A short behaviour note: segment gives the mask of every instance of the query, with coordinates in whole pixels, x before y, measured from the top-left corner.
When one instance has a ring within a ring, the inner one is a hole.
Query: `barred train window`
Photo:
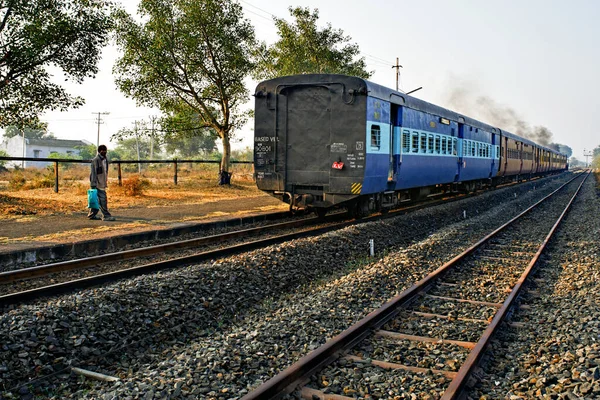
[[[371,149],[379,150],[381,143],[381,133],[380,126],[378,125],[372,125],[371,130]]]
[[[440,154],[441,143],[441,139],[439,135],[436,135],[435,138],[435,152],[436,154]]]
[[[428,153],[431,154],[434,152],[434,136],[433,134],[429,134],[428,137]]]
[[[443,154],[447,154],[447,139],[444,135],[444,137],[442,137],[441,148],[441,153]]]
[[[421,133],[420,136],[420,153],[426,153],[427,147],[427,134],[423,133]]]
[[[404,130],[403,132],[402,139],[402,151],[406,153],[408,153],[410,150],[410,133],[408,130]]]
[[[416,153],[418,152],[419,144],[419,133],[415,131],[413,131],[411,138],[411,151],[412,153]]]

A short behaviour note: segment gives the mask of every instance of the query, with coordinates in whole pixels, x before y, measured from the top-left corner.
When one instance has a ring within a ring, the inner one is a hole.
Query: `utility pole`
[[[100,116],[102,115],[106,115],[111,114],[108,112],[95,112],[91,114],[97,114],[97,118],[96,123],[97,121],[97,143],[96,147],[100,146],[99,145],[100,129],[100,124],[104,123],[103,122]]]
[[[138,174],[142,175],[141,174],[141,163],[139,163],[140,159],[140,151],[138,133],[138,122],[137,119],[134,123],[134,131],[135,135],[137,152],[138,168]]]
[[[396,68],[396,91],[400,90],[399,89],[399,84],[400,68],[402,68],[402,65],[399,65],[399,59],[397,56],[396,61],[396,65],[393,65],[392,68]]]
[[[153,157],[154,138],[155,136],[155,122],[157,118],[156,116],[151,116],[150,118],[151,122],[151,126],[150,145],[150,158],[152,161]]]
[[[585,149],[584,150],[583,154],[586,159],[586,167],[587,169],[589,165],[588,161],[588,157],[593,157],[593,151],[587,151],[587,153]]]
[[[25,128],[23,127],[21,128],[22,134],[22,138],[23,154],[23,158],[25,158],[26,154],[26,145],[25,132]],[[25,160],[22,160],[22,167],[24,170],[25,166]]]

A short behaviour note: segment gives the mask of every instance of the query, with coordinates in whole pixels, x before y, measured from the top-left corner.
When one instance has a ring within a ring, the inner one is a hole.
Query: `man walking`
[[[97,189],[98,199],[99,205],[102,212],[104,221],[114,221],[115,219],[108,210],[106,190],[108,182],[108,160],[106,156],[107,152],[107,147],[101,144],[98,148],[98,154],[92,160],[91,164],[90,185],[92,189]],[[88,219],[94,220],[98,220],[97,214],[99,210],[91,207],[88,214]]]

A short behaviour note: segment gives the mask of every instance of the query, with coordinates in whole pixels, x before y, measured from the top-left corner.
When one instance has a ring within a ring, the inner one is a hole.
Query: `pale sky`
[[[257,38],[271,44],[277,37],[272,15],[290,20],[288,6],[301,6],[319,9],[319,26],[324,27],[328,22],[334,28],[343,30],[359,48],[373,74],[370,81],[395,89],[396,79],[394,66],[397,56],[401,65],[400,89],[407,91],[423,86],[413,95],[427,101],[454,110],[515,133],[514,124],[526,128],[543,127],[552,132],[552,141],[570,146],[576,159],[584,161],[584,149],[590,151],[600,144],[600,136],[595,130],[593,117],[600,108],[600,54],[598,50],[600,34],[600,1],[592,0],[421,0],[327,0],[245,0],[240,2],[247,16],[255,27]],[[96,144],[97,127],[94,112],[107,112],[100,127],[100,141],[114,147],[116,143],[109,143],[110,136],[137,119],[146,119],[158,113],[146,108],[139,108],[116,89],[112,75],[112,66],[117,55],[115,48],[108,48],[104,51],[99,74],[82,85],[68,85],[69,92],[86,98],[86,105],[79,109],[63,113],[47,113],[43,119],[49,123],[49,130],[59,138],[87,140]],[[252,146],[252,123],[235,135],[241,140],[234,148]],[[130,12],[135,12],[137,2],[133,0],[122,0]],[[510,126],[503,126],[489,115],[494,115]],[[254,82],[249,85],[250,94],[254,92]],[[249,97],[248,107],[253,107]]]

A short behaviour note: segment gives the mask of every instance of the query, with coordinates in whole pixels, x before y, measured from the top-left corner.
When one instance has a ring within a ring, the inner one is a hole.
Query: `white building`
[[[87,141],[83,140],[51,139],[30,139],[19,136],[15,136],[11,138],[5,138],[0,144],[0,150],[6,151],[10,157],[41,158],[47,158],[52,154],[69,154],[78,155],[79,151],[75,146],[87,146],[93,144]],[[13,167],[16,165],[26,167],[44,167],[50,164],[49,162],[23,161],[8,161],[6,167]]]

